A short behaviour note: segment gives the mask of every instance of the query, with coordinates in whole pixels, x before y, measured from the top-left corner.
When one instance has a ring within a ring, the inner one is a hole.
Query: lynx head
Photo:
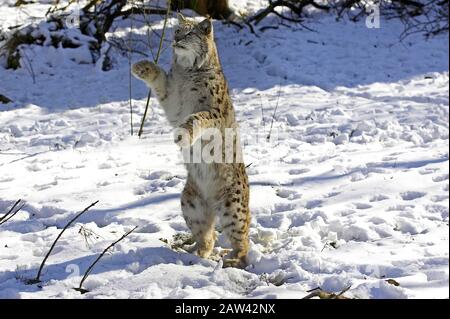
[[[174,55],[176,63],[186,68],[195,67],[199,68],[203,66],[215,52],[215,48],[213,31],[213,27],[211,19],[206,19],[199,23],[193,20],[185,18],[182,14],[178,14],[179,23],[175,30],[173,46],[174,50]]]

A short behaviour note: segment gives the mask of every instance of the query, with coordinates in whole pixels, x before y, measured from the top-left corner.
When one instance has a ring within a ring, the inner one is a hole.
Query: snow
[[[169,127],[157,102],[153,99],[143,138],[131,137],[128,92],[129,71],[127,58],[116,54],[114,68],[108,72],[85,62],[88,57],[85,51],[37,46],[25,49],[36,76],[35,82],[26,67],[15,71],[0,68],[0,93],[12,99],[14,103],[0,105],[0,215],[21,197],[27,204],[12,220],[0,226],[0,298],[300,298],[317,286],[333,292],[352,286],[346,295],[358,298],[448,298],[449,276],[449,133],[448,128],[449,105],[448,38],[444,36],[426,40],[417,36],[398,42],[402,27],[398,22],[381,20],[381,29],[367,29],[363,21],[356,23],[323,17],[308,24],[316,33],[293,26],[267,30],[258,37],[219,22],[214,23],[217,44],[243,134],[245,157],[251,184],[251,208],[252,212],[250,266],[245,270],[222,268],[220,263],[169,249],[163,241],[188,230],[180,211],[179,199],[185,180],[185,173]],[[96,200],[101,201],[62,236],[44,269],[42,287],[23,282],[33,277],[53,241],[70,218]],[[83,286],[91,292],[83,295],[74,290],[87,268],[103,249],[135,226],[140,227],[117,246],[98,263]],[[145,85],[132,79],[135,133],[144,110],[147,92]],[[19,9],[2,5],[1,26],[15,25]],[[41,17],[48,5],[43,2],[22,7],[33,16]],[[264,1],[233,1],[240,10],[256,11]],[[128,37],[128,26],[125,20],[114,29],[116,37]],[[138,37],[146,37],[146,27],[138,24],[135,31]],[[160,62],[167,68],[170,62],[170,53],[167,49]],[[270,142],[266,142],[275,108],[276,114]],[[226,248],[227,242],[220,235],[217,245]],[[386,283],[386,279],[395,279],[401,286]],[[87,229],[91,235],[83,236],[81,229]],[[160,20],[155,28],[161,30]]]

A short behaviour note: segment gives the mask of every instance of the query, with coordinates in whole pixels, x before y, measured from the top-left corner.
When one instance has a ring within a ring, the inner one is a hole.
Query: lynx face
[[[199,23],[187,19],[180,14],[178,16],[179,24],[175,31],[174,41],[173,44],[174,52],[177,63],[187,68],[195,66],[199,68],[201,67],[210,55],[211,42],[213,41],[213,33],[211,20],[207,19]]]

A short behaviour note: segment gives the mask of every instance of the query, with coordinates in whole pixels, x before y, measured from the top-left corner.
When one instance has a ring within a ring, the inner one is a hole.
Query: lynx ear
[[[201,31],[205,34],[207,35],[211,33],[213,29],[212,19],[208,18],[204,20],[198,25],[198,26]]]
[[[184,24],[188,21],[187,20],[181,13],[177,13],[177,17],[178,17],[179,24]]]

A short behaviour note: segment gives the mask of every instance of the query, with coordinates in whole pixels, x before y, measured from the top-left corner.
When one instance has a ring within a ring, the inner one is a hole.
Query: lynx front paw
[[[193,142],[193,127],[187,124],[182,124],[175,130],[174,135],[174,140],[175,144],[176,144],[182,148],[192,146]]]
[[[137,63],[132,66],[132,72],[134,76],[138,78],[147,82],[151,82],[155,80],[157,77],[160,71],[159,72],[159,68],[155,63],[145,60],[144,60]]]

